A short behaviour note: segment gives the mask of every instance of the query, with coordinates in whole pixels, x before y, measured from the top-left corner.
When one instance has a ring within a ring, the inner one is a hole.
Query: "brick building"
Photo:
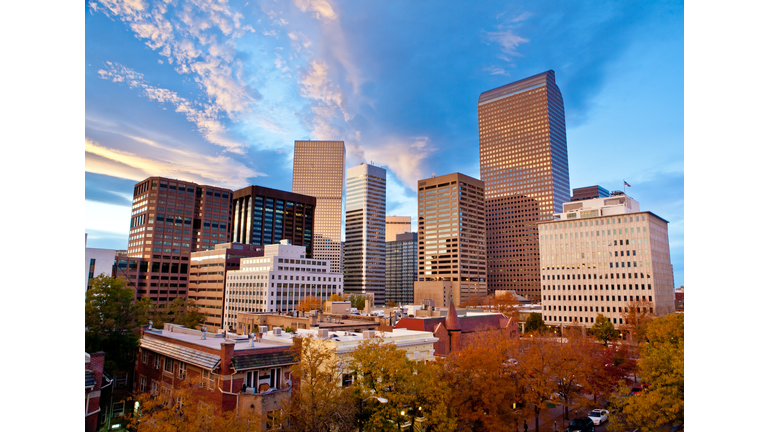
[[[100,423],[101,411],[100,407],[105,353],[100,351],[92,354],[85,353],[85,432],[93,432],[97,431]]]
[[[205,333],[172,324],[166,324],[162,330],[143,328],[135,370],[134,391],[138,393],[163,391],[171,393],[186,380],[202,380],[202,387],[196,392],[208,407],[218,413],[236,410],[240,414],[251,411],[267,419],[272,411],[279,410],[281,403],[289,398],[292,386],[289,368],[296,362],[292,353],[292,343],[221,334]]]

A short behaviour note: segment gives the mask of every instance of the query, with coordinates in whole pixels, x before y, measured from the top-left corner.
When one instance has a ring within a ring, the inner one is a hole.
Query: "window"
[[[141,392],[145,392],[146,390],[146,377],[142,376],[141,375],[139,385],[139,389]]]
[[[142,362],[143,364],[147,364],[148,362],[149,355],[148,351],[144,350],[142,352]]]
[[[121,388],[126,386],[127,384],[127,378],[128,374],[126,373],[117,373],[115,377],[115,388]]]
[[[208,389],[213,389],[214,385],[214,377],[211,371],[206,370],[202,370],[202,380],[201,387],[206,387],[207,385]]]
[[[164,371],[167,372],[173,373],[174,360],[166,357],[165,359],[164,366]]]
[[[158,382],[153,380],[151,383],[151,393],[153,394],[157,394],[159,389],[159,385]]]
[[[161,357],[160,355],[156,354],[154,356],[154,369],[158,370],[160,369]]]
[[[124,407],[125,404],[123,402],[119,402],[112,405],[112,417],[114,418],[123,415]]]
[[[185,363],[179,362],[178,377],[178,378],[182,379],[186,378],[187,364]]]

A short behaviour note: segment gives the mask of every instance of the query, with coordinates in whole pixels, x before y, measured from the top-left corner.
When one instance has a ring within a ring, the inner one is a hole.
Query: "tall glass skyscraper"
[[[345,170],[345,146],[343,141],[295,141],[292,192],[317,198],[314,217],[313,250],[313,258],[327,260],[330,264],[332,273],[341,273],[341,256],[342,197],[344,192]]]
[[[381,306],[385,304],[385,258],[386,254],[385,241],[386,183],[386,170],[369,164],[361,164],[347,170],[346,220],[343,271],[345,293],[363,294],[368,293],[374,294],[374,305]]]
[[[488,290],[514,290],[534,301],[540,300],[540,261],[537,222],[553,220],[553,213],[561,213],[563,203],[569,201],[570,191],[564,108],[561,94],[555,82],[555,74],[552,70],[482,93],[478,102],[480,168],[481,178],[485,183],[487,227]]]
[[[397,233],[394,240],[386,242],[386,291],[385,298],[386,302],[393,302],[397,304],[412,304],[414,299],[414,283],[417,279],[418,259],[418,235],[414,232]]]

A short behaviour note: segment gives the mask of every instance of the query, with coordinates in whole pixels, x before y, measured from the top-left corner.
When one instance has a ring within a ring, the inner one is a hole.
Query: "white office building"
[[[85,235],[85,279],[86,291],[90,288],[92,279],[98,275],[112,276],[112,270],[115,260],[116,250],[112,249],[88,248],[87,245],[87,232]]]
[[[227,272],[224,306],[224,329],[236,328],[237,312],[277,312],[294,310],[306,296],[315,296],[325,301],[333,294],[343,294],[342,277],[341,273],[332,273],[330,261],[326,260],[306,258],[306,248],[302,246],[291,246],[288,240],[282,240],[280,244],[266,245],[263,257],[241,258],[240,269]]]

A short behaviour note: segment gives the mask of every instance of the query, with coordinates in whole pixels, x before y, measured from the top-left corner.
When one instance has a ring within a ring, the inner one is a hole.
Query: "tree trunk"
[[[537,405],[535,408],[535,424],[536,432],[539,432],[539,417],[540,409]]]

